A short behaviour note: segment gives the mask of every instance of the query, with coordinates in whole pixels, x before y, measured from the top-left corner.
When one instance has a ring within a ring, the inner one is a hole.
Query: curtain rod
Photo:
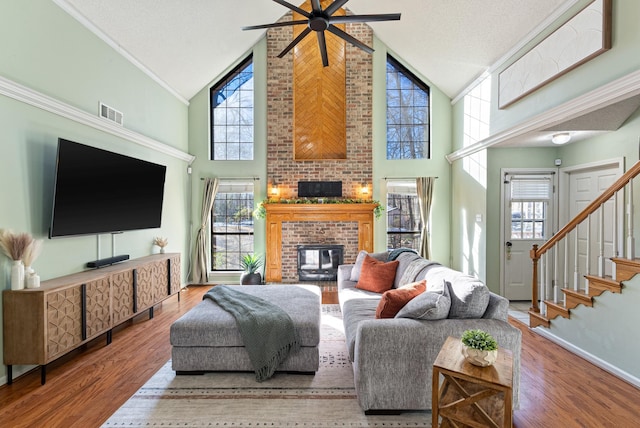
[[[420,177],[383,177],[384,180],[409,180],[418,178]],[[436,179],[440,178],[436,176],[434,177],[429,177],[432,178]]]
[[[234,181],[234,180],[238,181],[251,180],[258,181],[261,179],[258,177],[207,177],[210,178],[218,178],[218,180]],[[200,180],[204,180],[207,178],[205,177],[201,177]]]

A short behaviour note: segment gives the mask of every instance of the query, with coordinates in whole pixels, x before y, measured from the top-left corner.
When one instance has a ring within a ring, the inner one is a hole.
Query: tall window
[[[254,146],[254,87],[252,55],[250,56],[219,82],[210,89],[211,116],[211,160],[253,160]]]
[[[230,271],[242,270],[240,263],[241,258],[246,254],[254,252],[254,226],[252,213],[254,209],[254,195],[253,182],[229,181],[221,182],[215,198],[212,216],[212,230],[211,243],[212,255],[211,266],[214,271]]]
[[[386,77],[387,95],[387,159],[391,160],[404,159],[421,159],[430,158],[429,87],[421,81],[391,56],[387,56],[387,73]]]
[[[387,249],[407,248],[411,248],[418,251],[420,243],[420,234],[421,224],[419,206],[415,181],[388,180],[387,185]]]

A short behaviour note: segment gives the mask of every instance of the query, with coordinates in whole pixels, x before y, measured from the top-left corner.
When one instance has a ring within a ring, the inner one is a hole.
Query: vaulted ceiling
[[[183,97],[188,100],[253,46],[263,36],[264,31],[242,31],[240,27],[274,22],[289,10],[270,0],[53,0],[96,32],[110,39],[113,43]],[[529,35],[538,31],[574,0],[394,0],[350,0],[345,6],[354,14],[402,13],[401,21],[370,23],[378,38],[400,57],[414,67],[433,84],[453,98],[470,83],[509,52]],[[292,4],[299,5],[303,0],[292,0]]]
[[[263,36],[265,30],[242,31],[241,27],[275,22],[290,10],[271,0],[51,0],[186,102],[252,48]],[[565,12],[583,0],[395,0],[349,0],[345,6],[352,14],[401,13],[401,21],[369,22],[375,34],[388,48],[451,98],[455,98],[484,73],[500,66],[545,28],[551,25]],[[494,142],[495,146],[532,146],[551,145],[550,135],[561,130],[572,130],[573,141],[589,138],[597,133],[615,130],[640,106],[640,96],[604,107],[598,111],[598,126],[594,127],[592,112],[577,112],[564,118],[565,122],[547,129],[541,128]],[[304,0],[290,0],[291,5],[300,6]]]

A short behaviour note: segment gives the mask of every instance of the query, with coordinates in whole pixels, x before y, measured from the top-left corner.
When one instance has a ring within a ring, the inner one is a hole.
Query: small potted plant
[[[461,339],[463,345],[461,351],[466,360],[477,366],[486,367],[491,365],[497,360],[497,352],[498,346],[496,340],[488,333],[482,330],[477,329],[473,330],[467,330],[463,332]]]
[[[247,254],[242,257],[241,262],[243,273],[240,278],[240,283],[243,285],[260,285],[262,280],[261,275],[258,271],[263,265],[263,261],[261,256],[254,253],[255,254]]]

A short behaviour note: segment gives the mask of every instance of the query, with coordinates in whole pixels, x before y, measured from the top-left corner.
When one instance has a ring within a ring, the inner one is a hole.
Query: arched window
[[[210,89],[211,131],[211,160],[253,160],[254,150],[254,87],[252,55],[251,55]]]
[[[387,94],[387,160],[410,159],[430,159],[430,136],[429,87],[392,57],[388,55],[386,80]]]

